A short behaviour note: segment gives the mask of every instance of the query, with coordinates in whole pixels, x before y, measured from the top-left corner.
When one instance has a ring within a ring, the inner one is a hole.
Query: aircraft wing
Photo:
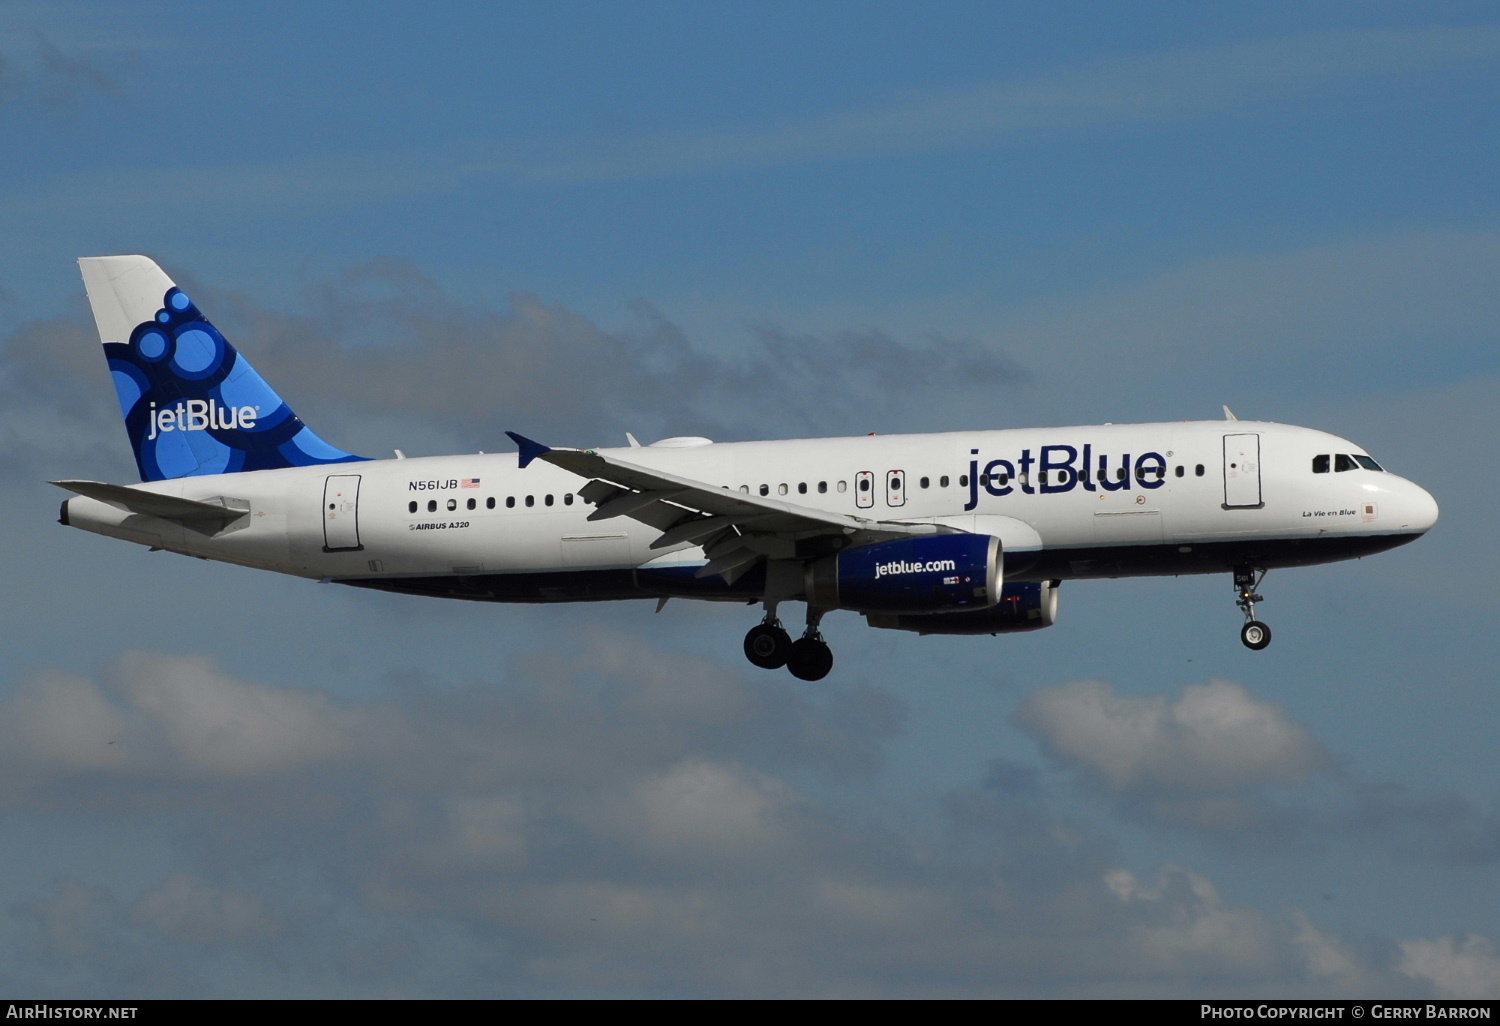
[[[755,496],[623,461],[589,450],[551,448],[511,432],[506,432],[520,447],[520,467],[524,467],[537,458],[591,480],[578,491],[581,498],[597,507],[587,518],[593,522],[624,515],[663,531],[650,547],[660,550],[687,543],[702,546],[710,560],[696,575],[722,574],[730,583],[763,558],[811,558],[838,549],[908,536],[947,533],[950,529],[934,525],[874,520],[812,508],[767,497]]]

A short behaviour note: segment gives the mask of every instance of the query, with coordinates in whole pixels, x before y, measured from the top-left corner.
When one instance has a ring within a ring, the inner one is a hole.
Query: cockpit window
[[[1355,454],[1353,458],[1364,469],[1376,471],[1382,471],[1383,469],[1376,461],[1367,456]]]
[[[1345,454],[1335,454],[1335,472],[1344,472],[1356,469],[1357,466],[1352,457]]]
[[[1327,453],[1312,457],[1312,472],[1316,474],[1327,474],[1330,470],[1330,457]]]

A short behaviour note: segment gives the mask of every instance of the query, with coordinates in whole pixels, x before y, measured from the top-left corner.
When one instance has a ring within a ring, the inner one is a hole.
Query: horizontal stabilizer
[[[250,513],[248,503],[243,503],[243,509],[229,504],[241,504],[243,500],[225,498],[218,502],[194,500],[146,491],[131,487],[100,482],[76,480],[62,480],[49,482],[62,488],[129,512],[183,522],[232,521]]]

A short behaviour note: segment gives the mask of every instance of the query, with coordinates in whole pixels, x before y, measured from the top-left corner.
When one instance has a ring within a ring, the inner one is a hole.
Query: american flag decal
[[[480,478],[465,478],[461,480],[461,488],[478,488],[480,485]]]

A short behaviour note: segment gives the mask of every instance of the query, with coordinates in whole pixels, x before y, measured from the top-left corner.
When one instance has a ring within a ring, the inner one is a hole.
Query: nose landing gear
[[[1234,585],[1238,595],[1236,604],[1244,613],[1246,621],[1241,630],[1241,640],[1246,647],[1258,651],[1267,647],[1271,640],[1271,630],[1268,625],[1255,619],[1255,604],[1264,598],[1256,592],[1267,573],[1252,566],[1239,566],[1234,569]]]

